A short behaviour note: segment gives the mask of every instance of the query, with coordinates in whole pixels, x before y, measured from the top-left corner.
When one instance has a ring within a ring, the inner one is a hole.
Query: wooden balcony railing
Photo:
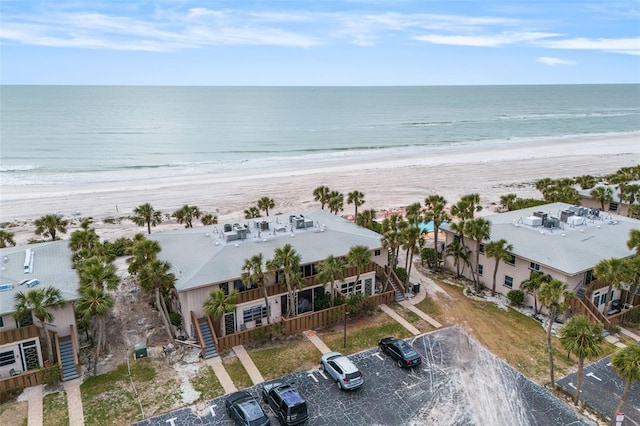
[[[10,330],[0,332],[0,345],[6,344],[19,341],[35,338],[39,336],[39,331],[35,325],[30,325],[28,326],[22,327]]]

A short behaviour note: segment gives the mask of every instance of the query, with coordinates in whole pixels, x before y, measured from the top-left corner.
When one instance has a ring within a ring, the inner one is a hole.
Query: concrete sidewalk
[[[64,382],[64,387],[67,394],[67,399],[69,419],[69,426],[84,426],[84,421],[83,406],[81,397],[80,386],[82,382],[82,378],[79,378]]]
[[[28,415],[27,426],[39,426],[43,424],[43,385],[37,385],[25,389],[26,394],[28,403]]]
[[[226,394],[232,393],[237,391],[237,387],[236,387],[222,363],[222,359],[218,356],[205,360],[206,364],[211,367],[223,388]]]
[[[405,328],[415,336],[422,333],[415,327],[398,314],[393,310],[385,304],[382,304],[378,306],[388,315]]]
[[[325,354],[333,351],[318,337],[316,332],[312,330],[308,330],[303,332],[303,335],[313,343],[322,354]]]
[[[264,382],[264,379],[245,349],[243,345],[239,345],[232,348],[232,349],[246,370],[254,384],[259,384]]]

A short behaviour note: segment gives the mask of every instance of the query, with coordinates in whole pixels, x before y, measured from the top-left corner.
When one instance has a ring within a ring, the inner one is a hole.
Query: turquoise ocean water
[[[5,185],[65,184],[135,180],[207,173],[250,172],[267,168],[310,167],[320,163],[409,156],[440,151],[463,151],[477,145],[498,145],[507,149],[515,144],[558,139],[637,134],[640,142],[640,85],[559,85],[550,86],[372,87],[155,87],[67,86],[0,86],[0,184]]]

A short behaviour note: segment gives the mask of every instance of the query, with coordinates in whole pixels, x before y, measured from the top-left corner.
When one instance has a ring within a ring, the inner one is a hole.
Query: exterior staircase
[[[213,339],[212,332],[205,317],[203,320],[199,321],[198,325],[205,345],[204,358],[209,359],[219,355],[218,354]]]
[[[62,340],[59,342],[60,356],[60,360],[62,376],[62,380],[67,381],[75,379],[79,377],[75,362],[73,350],[73,346],[72,342],[69,338],[68,340]]]
[[[583,300],[586,293],[586,291],[584,287],[580,287],[575,293],[575,297],[578,299]]]
[[[396,282],[393,276],[392,276],[390,280],[390,282],[395,292],[395,298],[396,302],[404,301],[405,297],[400,287]]]

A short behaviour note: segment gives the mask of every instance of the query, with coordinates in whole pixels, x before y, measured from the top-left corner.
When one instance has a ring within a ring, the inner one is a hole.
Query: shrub
[[[507,297],[512,305],[516,306],[520,306],[524,303],[525,297],[525,295],[523,291],[519,290],[512,290],[507,293]]]
[[[178,313],[174,312],[170,312],[169,314],[169,318],[172,325],[176,327],[181,327],[182,325],[182,316]]]
[[[317,311],[326,309],[330,307],[331,300],[329,294],[324,294],[324,295],[315,299],[314,304],[314,311]]]
[[[406,282],[407,276],[407,271],[405,268],[399,267],[395,269],[395,272],[397,276],[401,282]]]
[[[43,369],[42,378],[43,384],[51,384],[60,382],[61,378],[61,369],[60,364],[54,364],[50,366]]]

